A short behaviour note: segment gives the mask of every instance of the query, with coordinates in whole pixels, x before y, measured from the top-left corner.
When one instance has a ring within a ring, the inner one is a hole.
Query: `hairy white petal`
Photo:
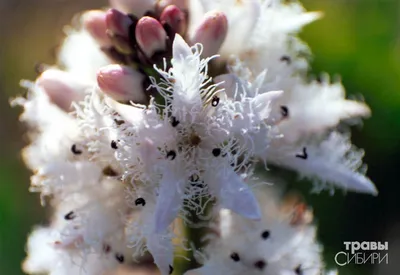
[[[276,146],[271,146],[267,154],[267,162],[288,168],[296,171],[302,176],[314,179],[323,183],[332,183],[346,190],[349,190],[377,195],[377,190],[375,186],[367,177],[363,175],[363,171],[359,171],[362,167],[362,163],[363,151],[358,150],[353,147],[346,136],[342,136],[338,133],[334,132],[325,140],[319,144],[305,144],[301,145],[284,147]]]

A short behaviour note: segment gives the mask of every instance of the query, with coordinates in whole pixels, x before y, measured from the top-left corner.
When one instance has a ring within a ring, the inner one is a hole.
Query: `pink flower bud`
[[[161,51],[166,49],[166,43],[167,35],[160,22],[155,19],[151,17],[146,17],[141,18],[137,23],[135,32],[136,38],[138,44],[142,50],[146,55],[146,56],[150,57],[157,51]]]
[[[161,14],[160,19],[161,23],[166,23],[170,26],[171,26],[174,31],[182,35],[185,33],[187,25],[185,13],[181,11],[178,7],[174,5],[170,5],[165,8]]]
[[[106,22],[107,30],[114,34],[124,37],[128,37],[129,33],[129,28],[133,22],[131,18],[127,15],[115,9],[111,9],[107,11],[106,16]]]
[[[168,6],[173,5],[177,7],[181,10],[187,10],[188,8],[188,1],[186,0],[158,0],[157,6],[157,10],[161,12]]]
[[[110,0],[110,5],[114,8],[126,13],[133,14],[138,18],[142,17],[145,13],[149,11],[153,11],[155,7],[155,0]]]
[[[132,101],[136,103],[143,103],[147,99],[142,86],[142,81],[144,80],[144,76],[138,72],[128,67],[115,64],[111,65],[108,65],[100,69],[97,74],[97,81],[100,88],[103,92],[112,98],[118,101]]]
[[[219,50],[224,41],[227,34],[228,28],[228,24],[226,16],[223,12],[215,11],[210,12],[206,13],[203,20],[200,24],[194,31],[191,40],[193,44],[197,43],[201,43],[203,46],[203,51],[202,56],[207,57],[217,54]]]
[[[107,28],[106,23],[106,14],[104,11],[98,10],[93,10],[87,12],[83,14],[82,18],[83,26],[100,45],[102,47],[109,47],[113,44],[112,43],[110,39],[106,33]]]
[[[36,84],[43,89],[48,96],[50,101],[65,111],[71,111],[71,105],[73,101],[78,101],[83,100],[85,94],[85,90],[89,89],[90,85],[77,80],[74,76],[67,72],[62,71],[57,69],[49,69],[44,71],[36,81]]]

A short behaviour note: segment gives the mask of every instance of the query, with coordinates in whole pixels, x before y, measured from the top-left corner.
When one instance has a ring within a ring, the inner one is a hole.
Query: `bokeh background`
[[[358,97],[362,95],[373,111],[373,116],[360,127],[353,130],[353,142],[367,151],[365,160],[369,167],[368,174],[376,184],[380,192],[378,197],[350,193],[345,196],[338,191],[333,197],[326,193],[317,196],[309,194],[310,184],[305,182],[296,183],[295,187],[303,192],[313,207],[319,228],[319,237],[325,248],[325,257],[329,266],[334,267],[333,255],[344,249],[343,241],[389,241],[389,265],[351,265],[338,268],[341,275],[400,275],[400,105],[400,0],[302,0],[307,10],[324,10],[325,18],[305,28],[301,35],[313,50],[312,74],[327,72],[332,75],[340,75],[350,96]],[[16,275],[23,274],[20,267],[25,254],[24,249],[27,235],[35,224],[45,224],[46,209],[39,206],[39,196],[28,192],[29,172],[24,168],[19,152],[25,143],[23,126],[18,122],[19,109],[10,109],[9,98],[24,92],[18,85],[20,78],[35,79],[35,65],[39,62],[53,64],[58,43],[63,36],[62,27],[69,23],[74,14],[82,10],[99,7],[107,1],[99,0],[0,0],[0,205],[0,275]]]

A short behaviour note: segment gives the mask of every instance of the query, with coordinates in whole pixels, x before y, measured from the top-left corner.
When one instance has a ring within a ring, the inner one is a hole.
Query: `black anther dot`
[[[213,156],[218,157],[221,153],[221,149],[219,148],[214,148],[212,151]]]
[[[72,153],[76,155],[78,155],[82,154],[82,150],[77,149],[77,148],[76,144],[73,144],[71,148]]]
[[[111,246],[107,244],[103,244],[103,252],[107,254],[111,251]]]
[[[64,216],[65,220],[73,220],[76,216],[76,215],[74,211],[72,211],[68,213]]]
[[[303,272],[301,268],[301,265],[300,265],[296,267],[294,271],[296,275],[303,275]]]
[[[292,63],[291,62],[291,58],[289,56],[285,55],[281,57],[280,60],[280,61],[285,62],[288,64]]]
[[[117,253],[115,255],[116,260],[120,263],[123,263],[125,259],[124,256],[124,255]]]
[[[173,266],[169,265],[169,274],[172,274],[174,270]]]
[[[239,255],[235,252],[233,252],[230,256],[232,260],[236,262],[240,261],[240,259]]]
[[[281,112],[282,117],[286,117],[285,118],[289,116],[289,110],[287,106],[280,106]]]
[[[170,120],[172,127],[175,127],[181,122],[177,120],[175,116],[171,116]]]
[[[166,158],[171,159],[169,160],[174,160],[176,157],[176,152],[174,150],[170,150],[172,151],[167,152]]]
[[[189,179],[191,182],[198,182],[200,178],[199,175],[195,174],[194,174],[190,176]]]
[[[103,171],[102,170],[104,176],[114,177],[118,176],[118,173],[110,166],[108,166],[104,168]]]
[[[306,152],[306,147],[304,147],[303,150],[302,154],[296,154],[296,157],[303,159],[307,159],[308,157],[307,150]]]
[[[211,105],[214,107],[218,106],[220,99],[220,98],[216,96],[215,95],[212,99]]]
[[[139,198],[135,200],[135,204],[136,206],[139,205],[145,206],[146,202],[143,198]]]
[[[270,234],[271,233],[267,230],[263,232],[262,232],[261,236],[263,240],[264,239],[265,240],[269,238]]]
[[[263,270],[265,268],[266,264],[266,262],[262,260],[260,260],[256,262],[255,261],[254,266],[258,269]]]
[[[112,140],[111,143],[111,148],[114,149],[118,149],[117,142],[114,140]]]
[[[115,124],[118,126],[122,125],[122,124],[126,122],[123,120],[114,119]]]

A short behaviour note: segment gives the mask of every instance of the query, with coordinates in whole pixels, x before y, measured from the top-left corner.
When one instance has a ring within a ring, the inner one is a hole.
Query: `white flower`
[[[364,154],[363,150],[356,149],[349,141],[348,135],[342,135],[337,132],[331,132],[327,138],[321,142],[307,142],[294,145],[276,145],[272,144],[267,151],[267,162],[273,164],[297,171],[301,176],[313,179],[316,184],[314,190],[319,191],[330,187],[327,183],[335,184],[345,190],[349,190],[377,195],[378,191],[372,182],[368,178],[364,176],[365,171],[365,167],[362,163],[362,158]],[[279,144],[279,139],[275,141]]]
[[[190,1],[192,6],[190,11],[192,16],[189,32],[190,33],[192,28],[198,25],[204,13],[211,10],[216,10],[223,11],[226,15],[228,19],[228,34],[220,52],[223,58],[238,59],[241,61],[243,66],[250,68],[253,74],[257,75],[267,68],[269,73],[268,78],[272,80],[277,77],[288,76],[296,70],[305,70],[308,66],[307,62],[301,57],[297,57],[297,53],[303,51],[307,53],[309,49],[293,35],[297,32],[305,25],[319,18],[322,14],[315,12],[306,13],[297,0],[287,4],[280,0],[267,0],[263,1],[257,0],[244,1],[224,0],[214,1],[200,0]],[[286,63],[288,57],[290,64],[288,67]]]
[[[322,249],[315,239],[316,230],[311,223],[312,215],[303,202],[291,199],[284,203],[276,202],[276,193],[267,195],[259,195],[263,216],[261,221],[250,221],[236,215],[228,210],[220,210],[219,223],[214,234],[209,236],[209,244],[206,250],[206,260],[203,267],[195,270],[187,271],[186,275],[215,274],[245,274],[286,275],[304,274],[311,275],[322,274],[323,266],[320,254]],[[264,192],[267,190],[258,190]]]
[[[173,52],[172,67],[167,71],[157,69],[163,78],[159,84],[153,79],[153,85],[162,97],[165,103],[157,103],[153,100],[147,108],[140,112],[136,106],[129,107],[110,101],[113,108],[127,121],[131,123],[133,139],[124,143],[128,146],[142,144],[155,155],[150,159],[146,156],[149,152],[142,156],[152,165],[153,171],[146,170],[146,174],[160,174],[158,196],[155,215],[156,225],[156,231],[161,232],[171,223],[181,209],[183,200],[191,200],[195,197],[210,194],[216,197],[219,203],[223,206],[252,219],[259,219],[259,212],[257,204],[251,191],[238,173],[248,168],[246,162],[250,159],[254,148],[244,148],[237,141],[235,136],[247,132],[245,127],[252,127],[255,123],[260,124],[259,120],[240,127],[229,121],[241,112],[245,115],[262,113],[266,107],[258,106],[255,100],[251,101],[247,100],[247,104],[257,105],[254,110],[239,106],[238,110],[231,107],[229,102],[223,99],[223,91],[218,91],[207,74],[207,67],[209,59],[200,60],[201,50],[198,45],[190,48],[179,35],[176,35],[173,46]],[[136,163],[126,163],[130,167],[137,167]],[[143,176],[132,176],[137,178],[147,181]],[[231,149],[237,150],[237,155],[232,154]],[[199,193],[198,183],[203,186]],[[141,169],[131,173],[142,173]],[[245,160],[239,160],[238,156],[242,156]],[[267,97],[263,104],[268,105]],[[123,160],[130,156],[122,156]],[[127,154],[132,154],[130,149]]]

